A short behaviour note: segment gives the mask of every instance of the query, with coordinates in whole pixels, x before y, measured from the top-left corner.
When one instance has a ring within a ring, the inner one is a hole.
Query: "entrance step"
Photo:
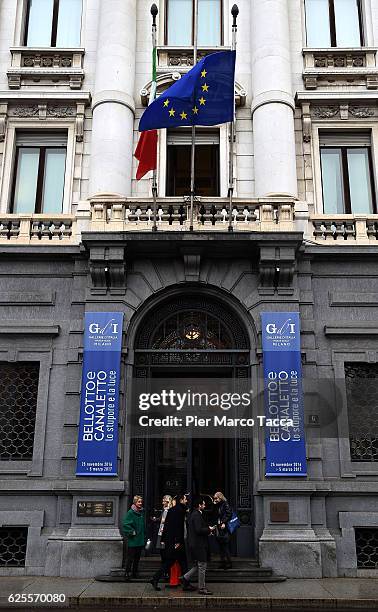
[[[233,559],[233,568],[226,570],[218,569],[219,561],[214,560],[209,563],[206,575],[207,582],[212,583],[237,583],[272,582],[282,582],[286,580],[285,576],[274,575],[271,568],[260,568],[256,559],[242,559]],[[152,576],[157,570],[160,565],[160,561],[158,558],[149,557],[141,559],[139,570],[139,577],[136,579],[132,579],[132,582],[140,582],[145,583],[150,581]],[[97,576],[95,580],[107,582],[113,582],[124,581],[124,569],[118,568],[112,570],[108,576]]]

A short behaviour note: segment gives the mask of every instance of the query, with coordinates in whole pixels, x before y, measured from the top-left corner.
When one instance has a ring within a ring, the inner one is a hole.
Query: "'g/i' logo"
[[[97,334],[104,335],[107,330],[109,330],[109,333],[116,334],[118,333],[118,323],[114,323],[115,319],[111,319],[102,329],[99,325],[100,324],[94,323],[90,324],[89,328],[89,332],[93,334]]]
[[[291,323],[292,319],[287,319],[281,327],[277,327],[275,323],[269,323],[266,327],[266,332],[269,334],[274,334],[282,336],[282,335],[287,334],[295,334],[295,323]]]

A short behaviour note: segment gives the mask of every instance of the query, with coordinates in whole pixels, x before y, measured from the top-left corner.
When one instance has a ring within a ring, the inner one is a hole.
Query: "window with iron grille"
[[[39,363],[31,362],[18,362],[14,363],[0,362],[0,460],[32,460],[37,402],[39,374]]]
[[[378,461],[378,364],[357,363],[345,363],[345,374],[349,431],[351,461],[355,461],[374,462]]]
[[[21,567],[25,565],[28,529],[27,527],[4,527],[0,529],[0,567]]]
[[[378,528],[355,528],[355,536],[357,560],[357,567],[361,569],[378,569]]]

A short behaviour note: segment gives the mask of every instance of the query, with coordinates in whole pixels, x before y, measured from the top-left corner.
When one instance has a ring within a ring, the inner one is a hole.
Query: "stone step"
[[[256,559],[238,559],[233,559],[233,568],[226,570],[221,570],[216,567],[220,562],[216,560],[210,561],[207,571],[207,581],[213,583],[242,583],[265,582],[281,582],[287,579],[283,576],[275,576],[271,568],[260,568]],[[160,559],[157,557],[150,557],[141,559],[139,570],[139,577],[136,579],[132,579],[132,582],[137,582],[144,583],[149,582],[152,576],[160,566]],[[111,570],[109,575],[97,576],[95,580],[110,582],[123,582],[125,577],[123,568],[115,568]]]

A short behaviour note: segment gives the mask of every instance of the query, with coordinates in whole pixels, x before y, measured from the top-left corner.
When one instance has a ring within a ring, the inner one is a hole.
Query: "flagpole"
[[[232,220],[233,204],[234,177],[233,166],[234,139],[235,135],[235,92],[234,97],[233,120],[230,125],[230,134],[229,157],[229,186],[228,190],[229,204],[229,222],[228,231],[232,232],[233,230]],[[232,33],[232,50],[235,51],[236,49],[237,21],[237,19],[239,12],[238,6],[234,4],[231,10],[232,18],[233,16]],[[234,85],[234,93],[235,91],[235,83]]]
[[[190,192],[190,231],[193,231],[194,227],[194,200],[195,178],[195,147],[196,127],[192,126],[191,158],[191,169]],[[197,62],[198,32],[198,0],[194,0],[194,37],[193,64],[193,68]]]
[[[152,24],[152,35],[153,57],[153,79],[151,85],[150,99],[149,102],[150,103],[155,99],[156,95],[156,55],[157,37],[157,33],[156,18],[158,14],[158,9],[155,3],[151,6]],[[157,171],[156,167],[153,171],[152,189],[153,201],[153,224],[152,231],[157,232],[157,196],[158,192],[157,183]]]

